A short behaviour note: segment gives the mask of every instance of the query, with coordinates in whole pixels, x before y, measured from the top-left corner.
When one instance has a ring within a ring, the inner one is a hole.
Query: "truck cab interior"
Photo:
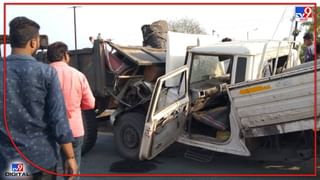
[[[190,85],[191,107],[191,118],[190,118],[187,130],[190,135],[194,134],[198,134],[216,138],[220,141],[226,140],[226,138],[220,139],[217,135],[221,132],[230,131],[229,115],[230,107],[228,96],[225,89],[224,90],[222,84],[230,84],[231,72],[233,59],[233,55],[193,55],[190,73]]]

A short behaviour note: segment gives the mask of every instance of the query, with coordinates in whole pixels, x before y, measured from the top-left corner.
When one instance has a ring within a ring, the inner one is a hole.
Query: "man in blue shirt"
[[[4,83],[6,83],[6,99],[0,101],[0,111],[4,113],[4,100],[6,103],[5,116],[7,121],[9,130],[13,140],[18,149],[30,160],[35,164],[50,171],[55,171],[58,157],[58,149],[57,144],[61,145],[67,158],[64,169],[66,173],[76,174],[78,170],[74,156],[73,148],[71,143],[73,138],[68,122],[64,100],[56,71],[48,65],[39,62],[32,56],[40,46],[39,25],[35,22],[25,17],[16,17],[10,23],[10,33],[9,37],[12,50],[12,54],[6,58],[6,78],[4,81],[4,61],[0,59],[0,72],[1,76],[0,85],[0,96],[4,98]],[[13,161],[25,162],[12,145],[5,127],[3,116],[1,116],[0,121],[0,178],[8,175],[8,172],[14,171],[16,165]],[[53,175],[42,172],[29,164],[25,164],[25,168],[33,175],[33,179],[56,179]]]
[[[304,41],[304,45],[306,46],[305,51],[304,60],[305,64],[307,62],[313,61],[314,59],[314,50],[313,37],[312,33],[306,32],[308,33],[305,33],[303,37]]]

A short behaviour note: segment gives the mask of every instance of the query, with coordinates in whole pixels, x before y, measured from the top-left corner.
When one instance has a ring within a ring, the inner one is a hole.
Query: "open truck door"
[[[184,129],[187,118],[189,104],[188,87],[188,66],[182,66],[182,67],[159,78],[156,83],[155,86],[150,103],[147,115],[144,129],[142,137],[139,155],[139,160],[151,159],[168,147],[170,145],[175,142]],[[180,78],[180,83],[178,87],[171,87],[169,88],[165,86],[165,82],[168,80],[176,77]]]

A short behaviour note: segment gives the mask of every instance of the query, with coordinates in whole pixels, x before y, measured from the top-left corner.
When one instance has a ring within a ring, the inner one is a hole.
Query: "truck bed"
[[[239,121],[243,128],[247,129],[263,127],[270,127],[274,125],[278,125],[292,123],[298,125],[300,120],[308,120],[309,124],[304,123],[305,128],[308,129],[313,128],[314,123],[309,123],[314,121],[314,67],[311,63],[309,66],[302,65],[302,68],[297,68],[274,76],[250,82],[245,82],[235,86],[230,87],[230,93]],[[320,84],[320,77],[319,73],[320,67],[320,63],[317,66],[317,84]],[[320,98],[318,95],[317,100],[317,108],[319,108],[320,102]],[[320,93],[320,88],[317,88],[317,93]],[[319,117],[319,111],[316,116]],[[300,121],[300,126],[302,125]]]
[[[131,62],[139,66],[143,66],[158,65],[165,64],[166,56],[166,50],[164,49],[158,49],[145,47],[139,46],[123,46],[115,44],[111,42],[107,42],[109,46],[110,46],[115,50],[121,55],[123,56]]]

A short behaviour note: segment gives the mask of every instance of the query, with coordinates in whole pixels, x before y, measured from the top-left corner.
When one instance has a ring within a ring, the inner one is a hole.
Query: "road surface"
[[[110,174],[114,175],[125,174],[184,174],[191,174],[294,174],[313,174],[314,167],[313,163],[313,159],[302,162],[268,162],[256,161],[243,157],[219,153],[213,153],[212,156],[207,155],[208,162],[202,162],[185,157],[185,153],[190,147],[178,143],[174,144],[168,149],[159,155],[154,160],[143,162],[133,162],[122,159],[117,152],[113,140],[113,135],[108,131],[103,130],[98,132],[98,138],[95,147],[82,158],[81,171],[82,174]],[[154,179],[182,179],[186,180],[201,179],[229,179],[233,177],[152,177]],[[106,177],[81,177],[81,180],[106,179]],[[303,179],[303,177],[274,177],[271,179]],[[126,177],[130,179],[150,179],[150,177]],[[259,177],[236,177],[239,179],[256,179]],[[121,180],[125,177],[109,177],[107,179]],[[317,169],[318,173],[320,173],[320,168],[318,165]],[[202,152],[199,148],[196,152]],[[208,152],[204,152],[205,155]]]

